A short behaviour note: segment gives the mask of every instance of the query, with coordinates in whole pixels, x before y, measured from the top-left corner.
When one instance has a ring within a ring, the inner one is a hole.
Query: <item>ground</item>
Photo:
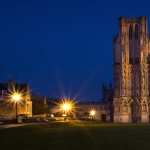
[[[104,124],[97,122],[92,122],[70,121],[72,122],[58,123],[54,122],[52,123],[40,125],[32,125],[21,127],[5,129],[0,129],[0,149],[7,150],[64,150],[150,150],[150,125],[148,124]]]

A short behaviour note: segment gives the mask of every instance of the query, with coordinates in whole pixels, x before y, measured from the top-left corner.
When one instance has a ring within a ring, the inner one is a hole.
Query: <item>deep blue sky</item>
[[[150,2],[146,1],[130,0],[121,1],[123,0],[114,1],[116,0],[103,1],[99,0],[33,0],[1,0],[0,3],[0,69],[0,81],[6,81],[10,79],[16,79],[22,82],[29,82],[34,92],[39,94],[48,95],[52,97],[64,96],[68,96],[72,97],[77,96],[77,99],[92,100],[96,100],[100,99],[102,82],[107,82],[112,81],[112,40],[118,29],[118,16],[133,16],[150,15]]]

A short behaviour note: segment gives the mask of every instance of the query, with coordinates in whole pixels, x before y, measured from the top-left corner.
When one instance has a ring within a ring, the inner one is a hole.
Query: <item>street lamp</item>
[[[68,99],[64,99],[59,103],[58,103],[60,110],[60,112],[61,110],[63,114],[61,115],[64,117],[64,121],[68,116],[68,115],[72,114],[74,112],[75,108],[75,102],[72,100]]]
[[[73,103],[72,105],[71,101],[65,101],[63,102],[62,102],[61,106],[60,104],[61,110],[62,110],[64,114],[63,115],[67,116],[67,114],[71,112],[73,107]]]
[[[96,111],[93,109],[92,109],[89,114],[92,119],[94,119],[95,115],[96,115]]]
[[[13,103],[14,102],[15,103],[16,113],[16,120],[17,122],[18,110],[18,104],[22,99],[22,94],[18,92],[15,92],[11,94],[10,97]]]
[[[61,107],[62,107],[62,110],[66,113],[71,111],[72,109],[72,104],[70,102],[67,102],[63,103]]]

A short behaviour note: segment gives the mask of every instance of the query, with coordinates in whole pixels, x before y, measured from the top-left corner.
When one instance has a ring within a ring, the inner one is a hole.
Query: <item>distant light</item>
[[[54,114],[51,114],[51,118],[54,118]]]
[[[96,115],[96,111],[95,110],[91,110],[90,112],[90,116],[92,116],[92,117]]]

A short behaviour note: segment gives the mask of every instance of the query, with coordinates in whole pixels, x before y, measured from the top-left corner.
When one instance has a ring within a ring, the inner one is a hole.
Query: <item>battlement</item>
[[[135,17],[127,17],[121,16],[123,17],[119,17],[120,24],[121,23],[138,23],[147,22],[148,20],[147,16]]]

